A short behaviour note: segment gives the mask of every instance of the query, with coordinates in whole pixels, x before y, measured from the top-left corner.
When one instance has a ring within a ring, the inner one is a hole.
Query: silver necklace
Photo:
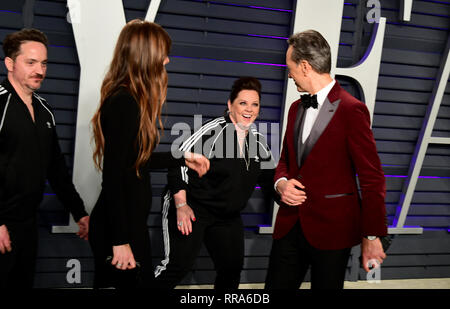
[[[245,132],[242,138],[239,133],[237,131],[238,143],[240,150],[241,155],[243,158],[245,162],[247,172],[248,171],[249,171],[250,159],[249,157],[247,161],[245,150],[247,151],[247,154],[249,154],[249,148],[248,143],[246,138],[246,134]],[[242,146],[241,148],[241,141],[244,141],[245,143],[245,148],[244,150]]]
[[[244,150],[244,153],[242,154],[246,165],[246,170],[249,171],[250,159],[249,157],[247,161],[246,155]],[[249,149],[248,144],[246,138],[245,140],[245,149],[248,155],[249,152]]]

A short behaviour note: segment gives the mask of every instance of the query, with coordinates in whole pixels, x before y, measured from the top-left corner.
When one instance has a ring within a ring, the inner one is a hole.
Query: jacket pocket
[[[350,196],[354,194],[352,193],[341,193],[341,194],[325,195],[324,197],[329,199],[332,198],[336,198],[346,196]]]

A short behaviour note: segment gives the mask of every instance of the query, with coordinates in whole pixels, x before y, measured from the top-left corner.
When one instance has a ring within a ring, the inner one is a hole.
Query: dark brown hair
[[[14,60],[16,59],[20,52],[21,45],[29,41],[33,41],[42,43],[47,48],[48,44],[48,40],[45,34],[39,30],[31,28],[25,28],[21,30],[7,35],[3,42],[3,49],[5,56],[10,58]]]
[[[260,99],[261,97],[261,84],[258,79],[257,79],[253,77],[240,77],[240,78],[234,81],[229,97],[230,102],[233,103],[233,102],[238,95],[240,91],[245,90],[253,90],[257,92]]]
[[[120,33],[109,69],[102,83],[100,105],[92,120],[95,148],[93,156],[96,165],[101,171],[104,149],[104,138],[101,126],[101,109],[107,98],[116,92],[119,87],[126,87],[139,105],[140,113],[139,129],[136,143],[138,148],[138,156],[135,163],[136,175],[140,177],[139,169],[150,157],[153,150],[159,142],[160,136],[157,124],[163,129],[161,118],[161,110],[166,98],[168,81],[167,73],[165,69],[164,62],[169,53],[171,46],[171,40],[167,32],[157,24],[136,19],[127,23]]]

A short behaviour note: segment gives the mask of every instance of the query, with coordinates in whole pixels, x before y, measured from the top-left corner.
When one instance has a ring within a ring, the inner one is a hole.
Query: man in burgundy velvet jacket
[[[347,92],[330,76],[331,56],[329,45],[319,32],[308,30],[291,36],[286,56],[286,62],[290,77],[294,80],[298,91],[308,93],[292,104],[289,110],[288,119],[281,157],[275,173],[275,187],[281,199],[273,234],[274,238],[265,288],[299,288],[310,265],[312,288],[343,288],[345,272],[351,248],[361,242],[363,268],[369,271],[368,261],[381,263],[386,256],[379,237],[387,235],[385,202],[385,180],[370,125],[370,117],[367,107]],[[359,181],[360,193],[357,186],[357,177]]]

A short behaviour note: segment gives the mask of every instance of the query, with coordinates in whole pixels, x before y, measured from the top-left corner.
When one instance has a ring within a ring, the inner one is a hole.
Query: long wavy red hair
[[[138,104],[140,111],[140,124],[136,143],[138,150],[138,155],[134,166],[138,177],[140,177],[139,169],[150,157],[151,153],[159,142],[160,136],[157,124],[163,129],[161,118],[161,110],[166,98],[168,79],[164,63],[168,56],[171,46],[171,40],[167,32],[157,24],[136,19],[127,23],[120,33],[109,69],[102,83],[100,104],[98,109],[91,121],[93,129],[93,136],[95,143],[93,158],[97,169],[102,170],[103,157],[105,143],[100,121],[101,117],[101,109],[107,98],[116,92],[120,86],[127,88]]]

